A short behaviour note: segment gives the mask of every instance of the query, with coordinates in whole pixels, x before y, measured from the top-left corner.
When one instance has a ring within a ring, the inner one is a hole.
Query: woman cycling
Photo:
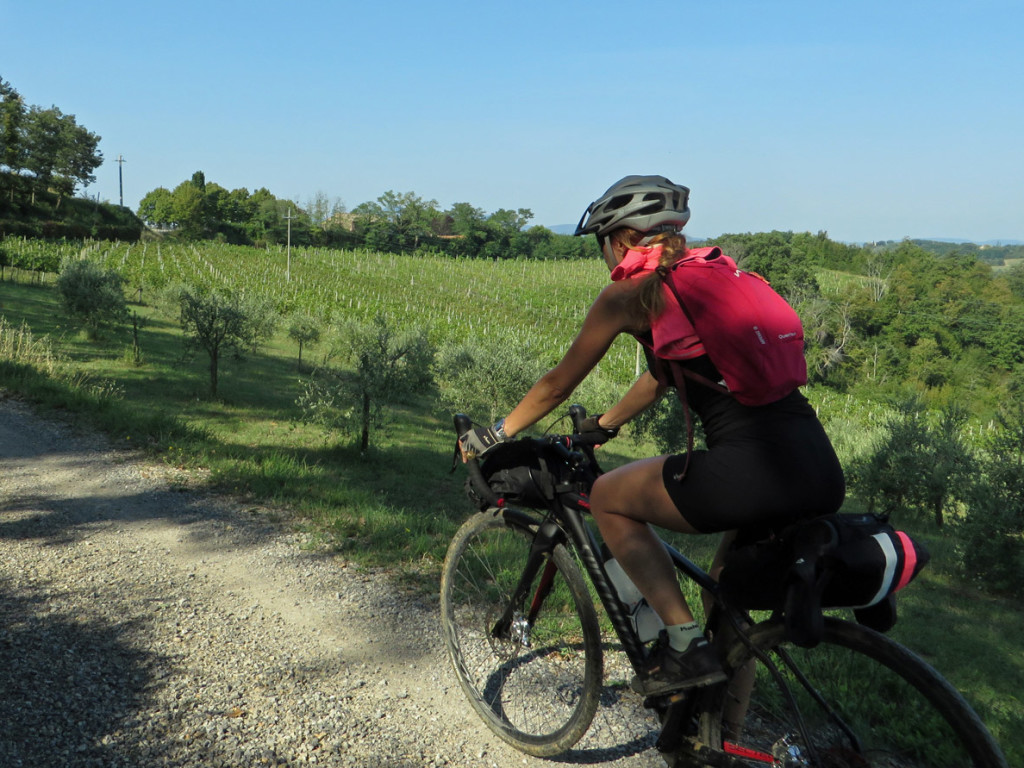
[[[694,384],[686,387],[686,400],[704,427],[707,449],[634,461],[598,477],[590,496],[591,512],[609,549],[667,627],[633,687],[648,696],[721,682],[725,677],[682,595],[670,560],[650,524],[685,533],[733,532],[723,537],[712,573],[716,572],[736,529],[766,528],[838,510],[846,493],[843,473],[830,442],[809,403],[796,388],[768,405],[747,406],[717,387]],[[649,343],[652,335],[659,336],[658,350],[670,349],[672,362],[717,383],[722,378],[685,315],[667,310],[675,300],[656,270],[692,256],[681,230],[689,219],[688,189],[660,176],[629,176],[617,182],[587,208],[574,234],[595,234],[613,277],[591,306],[580,331],[561,361],[534,385],[515,408],[492,428],[479,428],[463,436],[462,447],[465,455],[479,455],[538,421],[565,401],[604,355],[618,335],[625,332]],[[617,404],[593,420],[592,428],[607,438],[662,396],[669,382],[648,369]],[[658,358],[647,357],[660,370]]]

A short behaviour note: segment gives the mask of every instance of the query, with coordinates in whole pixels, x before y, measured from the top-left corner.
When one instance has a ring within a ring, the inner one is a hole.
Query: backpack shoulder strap
[[[694,442],[694,431],[693,418],[688,404],[685,379],[686,370],[678,362],[655,357],[655,368],[652,372],[658,382],[665,386],[674,385],[683,410],[687,432],[687,456],[680,478],[685,477],[693,450]],[[665,374],[667,368],[669,373]]]
[[[662,282],[668,287],[678,303],[683,313],[695,330],[697,326],[692,315],[683,300],[670,275],[672,271],[680,266],[683,262],[678,262],[670,268],[659,266],[655,270]],[[696,372],[678,365],[672,365],[674,378],[680,374],[703,385],[724,393],[729,394],[728,388]],[[717,247],[711,250],[718,251]]]

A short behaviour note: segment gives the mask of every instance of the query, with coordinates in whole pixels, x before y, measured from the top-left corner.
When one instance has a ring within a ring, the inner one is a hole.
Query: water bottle
[[[630,621],[641,643],[646,643],[657,638],[664,626],[663,622],[629,578],[618,562],[612,557],[606,546],[602,546],[605,570],[621,602],[625,607]]]

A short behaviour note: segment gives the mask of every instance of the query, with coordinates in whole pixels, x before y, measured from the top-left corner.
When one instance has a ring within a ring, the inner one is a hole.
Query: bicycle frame
[[[541,567],[546,569],[530,600],[528,623],[532,623],[552,584],[555,569],[549,557],[557,545],[569,543],[579,556],[629,660],[635,671],[642,670],[645,652],[606,573],[597,539],[590,527],[585,524],[583,512],[559,498],[557,493],[540,523],[526,564],[508,607],[492,629],[494,637],[508,636],[512,629],[514,606],[523,604]],[[477,462],[473,459],[466,464],[471,480],[482,497],[487,500],[493,513],[514,517],[522,524],[537,525],[536,517],[502,504],[490,491]],[[711,576],[669,544],[662,541],[676,569],[717,598],[719,594],[719,586]],[[471,421],[464,415],[455,415],[455,432],[460,435],[471,429]],[[586,415],[582,407],[574,405],[568,411],[577,430]],[[590,465],[600,474],[600,469],[592,448],[584,445],[582,450]]]
[[[540,606],[550,589],[554,574],[554,566],[549,557],[557,545],[569,543],[579,556],[627,656],[636,671],[641,669],[645,654],[643,646],[637,637],[605,570],[598,541],[590,527],[585,524],[582,512],[557,502],[540,523],[526,564],[508,609],[492,630],[496,636],[503,636],[509,632],[513,616],[513,606],[523,604],[533,588],[528,619],[532,623]],[[663,543],[676,568],[704,589],[717,596],[719,586],[706,572],[670,545]],[[523,523],[536,523],[536,518],[514,509],[493,507],[494,513],[512,517]],[[545,570],[536,588],[531,586],[543,566]]]

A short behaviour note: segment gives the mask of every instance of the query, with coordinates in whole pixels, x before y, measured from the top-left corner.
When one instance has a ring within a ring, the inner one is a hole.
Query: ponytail
[[[685,234],[673,232],[663,232],[646,239],[642,232],[626,228],[622,228],[611,234],[612,238],[621,242],[630,248],[659,245],[663,248],[660,260],[661,267],[669,268],[686,255],[687,245]],[[665,300],[662,290],[662,281],[656,273],[652,273],[641,279],[641,284],[629,308],[631,319],[638,327],[645,327],[664,310]]]

